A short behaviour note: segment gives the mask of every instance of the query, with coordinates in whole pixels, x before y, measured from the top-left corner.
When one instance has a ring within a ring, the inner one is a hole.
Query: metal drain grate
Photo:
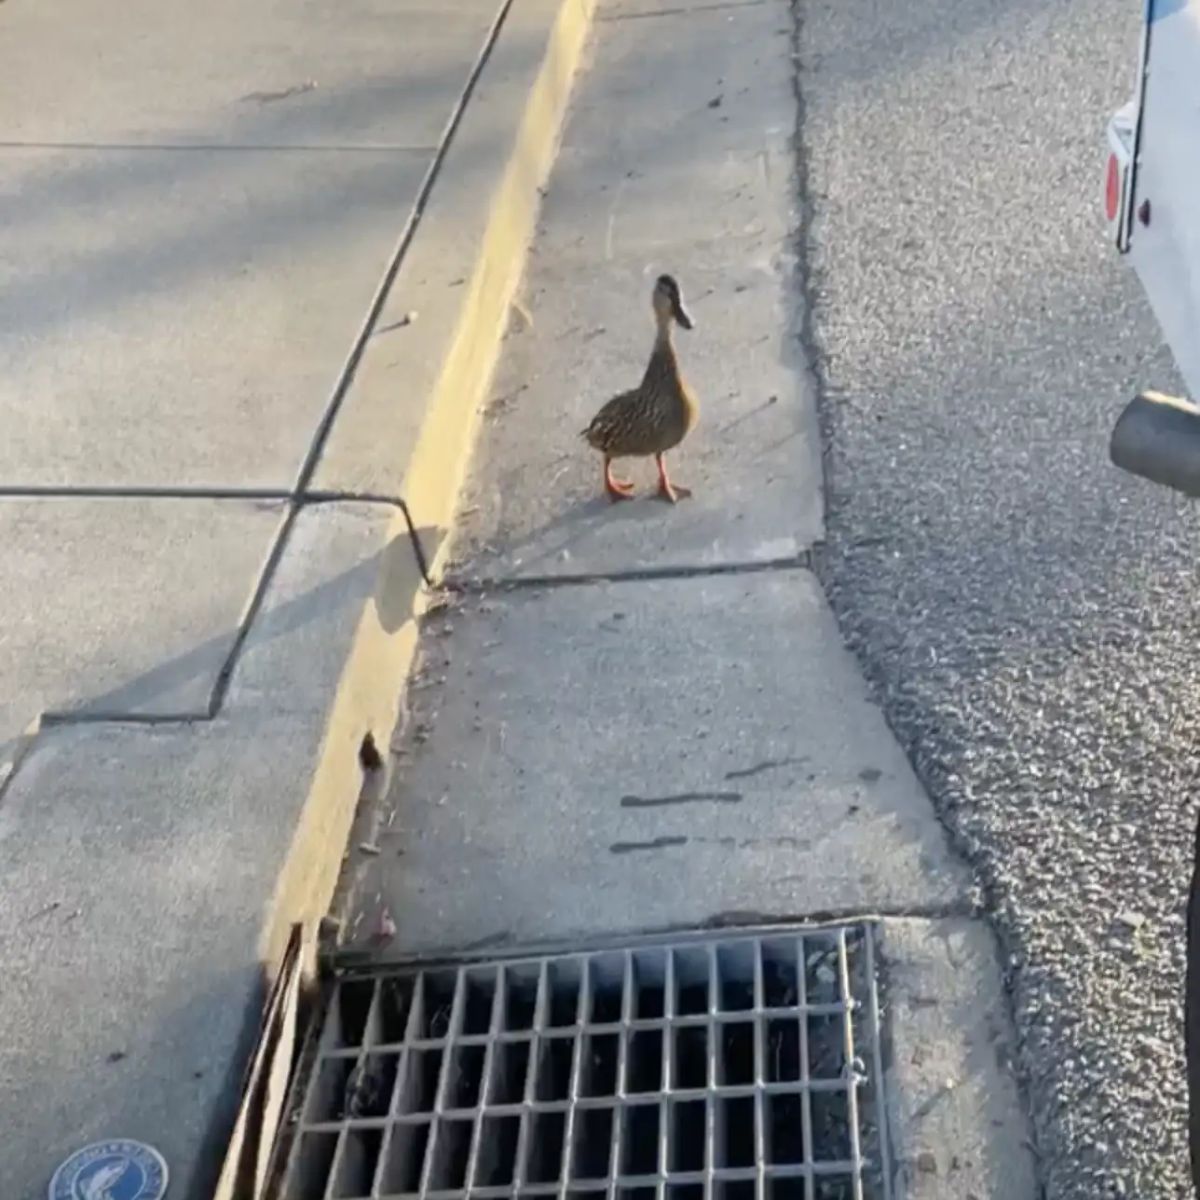
[[[883,1200],[887,1195],[886,1137],[881,1134],[880,1061],[871,928],[855,925],[736,936],[647,941],[622,949],[434,967],[343,978],[336,985],[300,1095],[282,1191],[285,1200],[494,1197],[635,1200]]]

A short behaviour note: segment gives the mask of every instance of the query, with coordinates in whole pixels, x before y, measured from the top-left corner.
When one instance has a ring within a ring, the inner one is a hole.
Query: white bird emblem
[[[83,1183],[81,1191],[82,1200],[116,1200],[111,1189],[125,1174],[127,1164],[119,1163],[111,1163],[98,1171]]]

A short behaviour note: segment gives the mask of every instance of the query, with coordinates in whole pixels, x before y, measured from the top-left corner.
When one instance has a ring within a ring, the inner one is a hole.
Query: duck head
[[[675,278],[668,274],[662,274],[657,278],[654,288],[652,300],[655,312],[660,326],[666,326],[672,319],[686,330],[691,330],[695,327],[692,318],[684,307],[681,290]]]

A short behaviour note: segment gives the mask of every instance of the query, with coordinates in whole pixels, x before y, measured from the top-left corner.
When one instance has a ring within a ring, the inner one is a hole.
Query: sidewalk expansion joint
[[[417,964],[437,965],[449,961],[513,954],[546,955],[579,951],[581,946],[593,953],[621,945],[631,939],[668,939],[682,935],[728,932],[769,934],[772,930],[797,926],[817,928],[856,923],[877,923],[891,921],[933,921],[960,919],[987,922],[987,912],[966,900],[945,904],[896,906],[883,909],[867,905],[804,912],[728,911],[712,914],[699,920],[589,934],[581,932],[558,934],[552,937],[528,939],[503,931],[460,945],[437,946],[412,952],[382,949],[377,946],[332,948],[322,952],[322,967],[334,973],[364,969],[383,970]]]
[[[147,726],[205,723],[213,718],[207,711],[187,711],[156,713],[132,713],[119,710],[86,709],[77,711],[45,711],[38,720],[40,728],[59,728],[71,726],[97,724],[117,724]]]
[[[676,5],[653,10],[609,13],[597,16],[596,22],[614,23],[624,21],[680,16],[693,16],[700,13],[730,11],[764,6],[772,0],[712,0],[712,2],[692,4],[685,6]]]
[[[352,383],[390,291],[420,225],[434,187],[477,84],[491,56],[514,0],[502,0],[482,47],[449,118],[388,264],[322,416],[300,470],[295,491],[305,492],[315,473],[339,411]]]
[[[434,586],[430,570],[429,559],[407,504],[401,497],[378,493],[366,492],[309,490],[302,499],[304,504],[339,503],[376,504],[398,508],[403,515],[411,546],[424,583],[428,587]]]
[[[393,153],[434,154],[439,148],[435,145],[417,145],[393,143],[356,143],[323,145],[254,143],[227,144],[214,142],[153,143],[41,141],[0,140],[0,150],[35,151],[162,152],[306,153]]]
[[[38,485],[0,484],[0,499],[91,499],[236,500],[289,502],[296,499],[297,493],[291,489],[271,488],[207,486],[193,486],[173,487],[154,485]]]
[[[967,898],[948,903],[901,905],[884,909],[868,906],[830,908],[803,913],[774,912],[757,910],[729,910],[711,914],[699,927],[708,930],[718,930],[751,927],[768,927],[801,923],[834,924],[855,921],[972,919],[986,919],[986,912]]]
[[[758,561],[637,568],[626,570],[555,575],[448,577],[436,585],[441,591],[466,595],[624,582],[637,582],[744,575],[812,569],[813,549],[807,549],[794,556]]]
[[[200,500],[261,502],[287,504],[300,508],[315,504],[346,503],[385,505],[400,509],[404,516],[413,550],[426,585],[431,582],[427,558],[408,509],[401,497],[387,494],[338,490],[311,490],[303,492],[272,488],[194,486],[190,487],[104,485],[59,486],[55,485],[0,485],[0,501],[7,499],[79,499],[124,500],[138,499],[192,501]]]
[[[283,554],[298,512],[306,498],[336,419],[392,287],[418,229],[442,167],[482,72],[491,56],[514,0],[502,1],[462,91],[452,111],[399,238],[303,460],[292,493],[292,502],[274,541],[228,655],[216,679],[208,708],[210,717],[215,717],[224,702],[236,664]],[[425,582],[429,582],[428,563],[408,510],[401,499],[394,501],[404,513],[409,538]],[[312,497],[317,503],[349,498],[346,494],[312,493]],[[372,497],[378,503],[383,497]]]
[[[204,487],[177,488],[97,485],[74,487],[0,485],[0,502],[6,499],[195,500],[271,502],[288,506],[229,651],[218,672],[208,704],[203,710],[156,713],[141,713],[115,709],[47,710],[37,716],[34,732],[21,739],[18,749],[0,775],[0,804],[42,730],[87,725],[173,726],[208,723],[218,718],[242,650],[262,605],[298,514],[308,506],[340,503],[384,505],[399,510],[403,515],[409,540],[425,586],[432,586],[426,557],[408,508],[401,497],[377,493],[345,491],[312,491],[302,494],[275,489]]]

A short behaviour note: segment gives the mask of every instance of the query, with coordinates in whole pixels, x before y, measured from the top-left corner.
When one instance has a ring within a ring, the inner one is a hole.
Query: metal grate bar
[[[854,1200],[862,1200],[862,1164],[859,1132],[857,1063],[851,1015],[855,1002],[851,993],[849,963],[845,931],[840,929],[837,936],[838,977],[844,1008],[841,1018],[845,1054],[846,1098],[849,1117],[847,1128],[849,1137],[851,1162],[854,1166],[852,1185]]]
[[[725,1128],[718,1105],[707,1101],[704,1108],[706,1139],[703,1151],[703,1159],[706,1171],[705,1185],[705,1200],[714,1200],[716,1192],[715,1156],[718,1139],[724,1137]],[[711,1015],[716,1009],[715,999],[719,985],[716,946],[710,943],[705,949],[706,989],[703,998],[705,1011]],[[706,1088],[714,1087],[718,1072],[717,1031],[711,1019],[706,1026]],[[686,1145],[687,1135],[677,1130],[673,1135],[686,1153],[690,1153]],[[681,1103],[676,1110],[677,1114],[686,1107]]]
[[[622,948],[400,969],[339,978],[331,991],[311,1066],[293,1096],[294,1128],[281,1200],[887,1200],[889,1193],[871,927],[858,924],[634,943]]]
[[[800,1014],[797,1021],[799,1050],[799,1065],[801,1080],[811,1080],[808,1028],[809,1024],[808,1016],[809,1012],[805,945],[803,939],[798,939],[796,946],[796,974],[797,1000]],[[801,1134],[807,1162],[811,1162],[811,1148],[813,1144],[813,1128],[810,1092],[806,1089],[801,1094]],[[805,1200],[815,1200],[815,1181],[812,1172],[807,1172],[804,1179]]]

